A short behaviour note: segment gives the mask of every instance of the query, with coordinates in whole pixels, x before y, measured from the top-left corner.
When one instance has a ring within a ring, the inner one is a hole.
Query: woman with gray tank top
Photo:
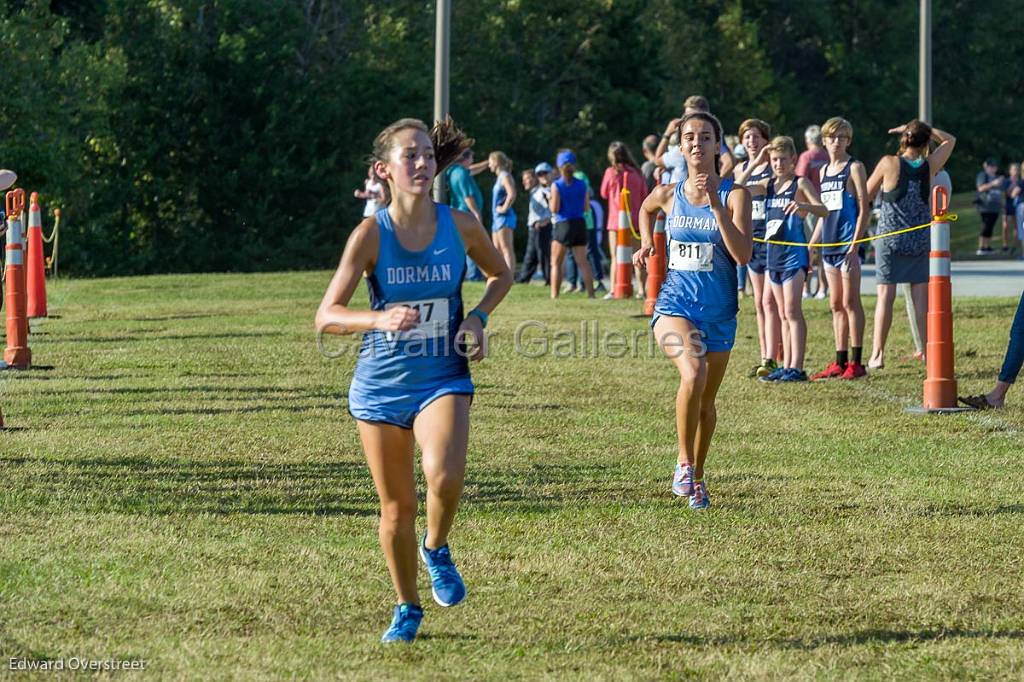
[[[922,336],[926,332],[927,288],[929,273],[928,254],[930,247],[930,227],[889,237],[885,234],[931,222],[930,193],[932,179],[942,168],[950,156],[956,141],[953,136],[915,119],[907,124],[891,129],[890,133],[900,135],[899,154],[884,156],[877,164],[867,183],[869,204],[881,189],[881,210],[876,243],[876,280],[878,297],[875,312],[873,351],[868,368],[884,367],[884,349],[892,319],[892,310],[898,283],[909,283]],[[929,144],[934,140],[938,146],[929,154]]]

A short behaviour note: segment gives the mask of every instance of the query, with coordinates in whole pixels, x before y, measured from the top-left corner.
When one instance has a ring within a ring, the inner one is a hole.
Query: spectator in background
[[[737,265],[737,294],[740,299],[744,298],[747,282],[747,265]],[[737,165],[747,160],[748,154],[742,144],[737,141],[735,144],[731,144],[733,151],[733,155]],[[738,136],[726,136],[727,141],[731,138],[738,140]]]
[[[532,170],[522,171],[522,184],[528,195],[528,240],[522,269],[516,279],[516,283],[529,283],[538,267],[540,268],[546,285],[550,284],[551,213],[549,208],[551,176],[553,169],[548,163],[542,162]]]
[[[1005,181],[1004,191],[1005,201],[1005,211],[1003,216],[1002,233],[1002,253],[1009,256],[1014,250],[1011,245],[1014,235],[1017,231],[1016,226],[1016,202],[1024,183],[1021,178],[1021,166],[1017,163],[1011,163],[1008,168],[1009,177]],[[1015,223],[1011,231],[1011,222]]]
[[[956,142],[956,137],[916,120],[888,131],[900,136],[899,153],[881,158],[868,180],[868,197],[870,201],[881,191],[881,206],[877,234],[882,235],[931,222],[930,192],[932,181],[948,160]],[[930,230],[918,230],[875,240],[877,298],[874,320],[873,352],[868,367],[874,369],[884,368],[885,346],[892,320],[892,309],[898,283],[909,283],[923,344],[927,343],[925,320],[927,312],[929,268]],[[929,141],[935,141],[938,146],[929,154]]]
[[[678,127],[682,118],[677,118],[669,122],[655,153],[656,161],[667,170],[671,172],[671,177],[665,184],[686,181],[688,173],[688,168],[680,148]],[[704,96],[694,95],[687,98],[683,105],[683,117],[692,113],[711,113],[709,102]],[[723,139],[720,144],[719,169],[719,177],[724,178],[730,177],[735,163],[730,150]]]
[[[1014,211],[1017,239],[1022,247],[1022,253],[1019,258],[1024,261],[1024,181],[1010,191],[1010,195]]]
[[[497,176],[492,189],[492,241],[505,260],[510,272],[514,272],[516,261],[513,236],[517,221],[513,206],[517,195],[515,184],[511,174],[512,162],[502,151],[494,151],[488,155],[488,169]]]
[[[634,229],[638,229],[639,213],[640,207],[648,192],[642,173],[628,147],[620,141],[610,143],[607,154],[609,166],[604,173],[600,188],[600,194],[608,203],[607,224],[609,247],[612,257],[611,261],[610,290],[604,299],[612,299],[617,279],[616,254],[621,195],[623,188],[628,189],[629,195],[630,215]],[[636,268],[635,273],[639,283],[635,291],[641,295],[644,289],[646,273]],[[631,259],[633,251],[639,247],[639,242],[631,232],[629,240]]]
[[[649,135],[642,141],[642,152],[645,160],[640,169],[645,181],[648,192],[655,185],[659,183],[660,176],[656,153],[659,140],[658,135]]]
[[[1004,206],[1004,177],[998,174],[998,163],[993,157],[984,161],[983,170],[979,172],[976,178],[976,184],[977,196],[974,202],[978,209],[982,222],[982,226],[976,255],[988,255],[992,253],[991,240],[995,225]]]
[[[446,174],[449,196],[449,203],[453,208],[471,213],[482,226],[484,224],[482,214],[483,198],[481,190],[472,176],[483,170],[486,166],[486,162],[479,164],[473,164],[474,155],[472,149],[467,149],[460,158],[447,169]],[[466,279],[470,281],[485,281],[477,265],[467,256],[466,262],[467,266]]]
[[[584,216],[589,210],[589,188],[585,182],[576,177],[576,157],[570,150],[563,150],[557,154],[557,164],[560,177],[553,183],[549,205],[554,223],[551,262],[551,299],[557,299],[561,292],[563,266],[567,252],[571,251],[577,267],[582,271],[584,287],[589,298],[594,298],[593,274],[587,262],[586,251],[588,236]]]
[[[805,131],[805,142],[806,148],[799,156],[795,170],[797,176],[806,177],[814,187],[816,192],[820,193],[820,168],[830,162],[827,152],[822,145],[822,135],[820,125],[809,125]],[[828,294],[827,279],[824,272],[823,261],[820,256],[819,250],[813,249],[811,255],[811,269],[817,273],[817,279],[819,286],[816,298],[825,299]],[[816,218],[808,214],[806,221],[808,234],[813,233],[816,226]],[[811,297],[810,288],[811,279],[808,275],[803,295],[805,299]]]
[[[369,217],[375,215],[379,209],[385,207],[388,202],[386,200],[384,187],[376,176],[372,164],[368,169],[367,177],[364,182],[364,190],[354,190],[354,197],[365,200],[363,217]]]
[[[595,195],[588,177],[584,171],[578,169],[574,171],[574,178],[581,181],[586,185],[587,191],[584,218],[587,229],[586,257],[589,261],[595,291],[600,292],[607,291],[603,283],[603,265],[597,239],[597,226],[592,205]],[[575,250],[569,250],[566,262],[565,273],[565,278],[567,285],[567,293],[572,293],[576,291],[584,291],[585,287],[582,272],[577,263]],[[571,153],[570,149],[560,149],[559,153],[567,151]]]

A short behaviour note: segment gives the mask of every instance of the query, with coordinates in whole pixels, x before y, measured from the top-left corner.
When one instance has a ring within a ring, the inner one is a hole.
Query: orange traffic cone
[[[26,309],[24,252],[22,246],[22,224],[19,217],[24,207],[24,190],[18,189],[6,193],[6,213],[8,217],[8,225],[6,251],[6,293],[5,300],[7,309],[6,318],[7,345],[4,354],[5,366],[19,369],[27,369],[31,363],[31,352],[28,346],[28,321]]]
[[[45,282],[45,272],[41,215],[37,192],[32,192],[28,226],[27,279],[27,317],[32,318],[47,317],[47,302]]]
[[[655,252],[647,261],[647,268],[646,295],[644,305],[644,314],[648,316],[653,315],[657,298],[666,276],[667,260],[666,256],[667,248],[665,225],[665,216],[664,212],[659,212],[655,224],[653,234],[653,244]]]
[[[623,180],[623,187],[620,195],[619,228],[616,233],[615,266],[615,285],[612,293],[615,299],[630,298],[634,295],[632,283],[633,277],[631,227],[631,217],[629,203],[629,192]]]

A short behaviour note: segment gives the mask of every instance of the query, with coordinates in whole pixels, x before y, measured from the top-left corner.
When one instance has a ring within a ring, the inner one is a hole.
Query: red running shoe
[[[844,374],[844,368],[835,361],[832,361],[824,370],[815,374],[811,378],[811,380],[817,380],[833,378],[841,378]]]
[[[861,378],[867,375],[866,370],[862,364],[850,362],[843,373],[839,378],[841,379],[848,380]]]

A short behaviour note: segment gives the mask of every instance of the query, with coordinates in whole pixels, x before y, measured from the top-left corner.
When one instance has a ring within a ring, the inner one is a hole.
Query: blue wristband
[[[489,319],[489,315],[483,311],[477,308],[475,308],[467,314],[476,316],[480,319],[482,327],[486,328]]]

